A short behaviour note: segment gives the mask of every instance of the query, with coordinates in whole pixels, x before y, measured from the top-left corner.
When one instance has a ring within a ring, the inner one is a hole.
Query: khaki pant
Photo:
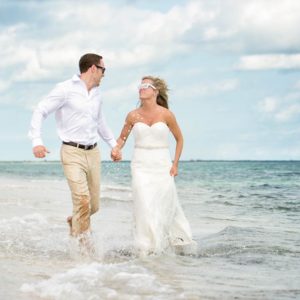
[[[100,185],[100,155],[98,147],[91,150],[86,150],[63,144],[61,148],[61,159],[65,175],[67,179],[72,196],[73,206],[73,212],[71,226],[72,224],[72,235],[76,236],[89,230],[90,230],[90,216],[99,210]]]

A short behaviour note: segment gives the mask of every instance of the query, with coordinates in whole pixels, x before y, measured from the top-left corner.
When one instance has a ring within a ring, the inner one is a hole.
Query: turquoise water
[[[129,250],[132,244],[132,215],[129,162],[116,163],[102,162],[101,210],[92,220],[100,255],[98,259],[91,261],[83,261],[70,255],[69,242],[65,217],[69,214],[71,207],[70,195],[59,162],[0,162],[0,273],[5,275],[0,284],[0,299],[179,299],[300,299],[300,161],[195,161],[181,163],[176,181],[179,197],[198,245],[197,251],[190,256],[166,255],[143,260],[131,256]]]

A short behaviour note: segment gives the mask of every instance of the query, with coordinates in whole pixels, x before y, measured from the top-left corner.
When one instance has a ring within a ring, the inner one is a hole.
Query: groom
[[[89,232],[90,228],[90,216],[99,210],[100,183],[100,155],[97,143],[99,136],[111,147],[111,157],[115,162],[121,159],[121,151],[116,147],[117,143],[110,129],[107,125],[102,110],[102,105],[101,92],[99,88],[100,83],[105,73],[105,68],[103,58],[97,54],[89,53],[82,56],[79,61],[79,65],[80,75],[75,75],[70,79],[57,84],[55,88],[39,103],[33,114],[30,126],[29,135],[32,141],[33,147],[33,153],[36,158],[44,158],[49,151],[43,144],[41,137],[41,131],[42,123],[51,113],[55,112],[58,134],[62,142],[61,151],[61,160],[66,177],[71,191],[73,204],[73,214],[67,220],[69,223],[72,236],[79,236],[84,233]]]

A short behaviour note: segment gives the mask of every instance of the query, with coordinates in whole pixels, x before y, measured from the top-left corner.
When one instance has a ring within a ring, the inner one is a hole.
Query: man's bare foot
[[[69,224],[70,230],[70,234],[72,237],[72,216],[68,216],[67,219],[67,223]]]
[[[80,253],[85,256],[90,256],[92,257],[96,255],[96,251],[95,246],[93,241],[92,236],[90,231],[85,231],[87,232],[82,233],[77,237],[78,239],[80,249]]]

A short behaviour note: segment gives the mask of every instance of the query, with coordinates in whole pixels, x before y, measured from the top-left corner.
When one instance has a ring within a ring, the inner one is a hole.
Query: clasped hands
[[[111,159],[114,161],[120,161],[122,159],[122,155],[121,150],[118,146],[116,146],[112,149],[111,154]]]

